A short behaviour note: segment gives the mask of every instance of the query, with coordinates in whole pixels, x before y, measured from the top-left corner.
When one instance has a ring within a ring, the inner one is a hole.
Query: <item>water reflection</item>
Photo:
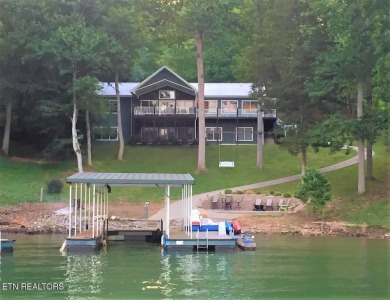
[[[233,274],[234,264],[232,258],[237,254],[231,253],[168,253],[163,253],[161,260],[161,273],[159,278],[163,285],[161,289],[161,293],[168,298],[176,297],[183,298],[193,297],[198,298],[210,298],[217,295],[222,296],[227,293],[229,294],[228,290],[225,286],[234,280]],[[222,291],[217,287],[221,285],[225,287]]]
[[[103,275],[104,263],[102,259],[104,253],[96,254],[98,253],[89,254],[68,254],[66,258],[67,260],[67,265],[65,277],[65,282],[67,287],[68,299],[80,299],[81,296],[88,296],[89,299],[99,299],[98,295],[101,291],[101,287],[103,282]]]

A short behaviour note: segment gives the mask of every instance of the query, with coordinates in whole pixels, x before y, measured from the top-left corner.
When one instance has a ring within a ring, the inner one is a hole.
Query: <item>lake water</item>
[[[248,299],[390,299],[389,280],[390,242],[385,240],[371,240],[360,238],[336,238],[288,236],[256,236],[257,250],[253,252],[201,253],[164,253],[160,246],[148,244],[134,244],[122,242],[111,243],[107,249],[96,253],[65,255],[58,252],[65,236],[51,235],[41,235],[33,236],[15,235],[17,240],[13,254],[0,254],[0,299]]]

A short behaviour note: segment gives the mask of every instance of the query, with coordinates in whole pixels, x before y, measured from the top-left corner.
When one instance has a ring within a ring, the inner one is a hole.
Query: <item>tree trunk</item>
[[[263,155],[263,137],[264,133],[263,114],[262,114],[260,105],[258,103],[257,110],[257,136],[257,167],[258,169],[262,169],[264,168]]]
[[[76,127],[77,123],[78,113],[76,99],[76,93],[74,87],[75,87],[76,75],[76,71],[74,68],[73,73],[73,112],[71,122],[72,120],[72,139],[73,149],[76,155],[77,160],[78,170],[81,174],[83,171],[82,154],[78,140],[77,129]]]
[[[367,140],[366,153],[366,177],[369,181],[374,179],[373,174],[373,169],[372,144],[368,141]],[[372,110],[372,84],[371,77],[369,77],[367,81],[367,112],[371,112]]]
[[[90,118],[90,114],[89,107],[86,111],[86,121],[87,139],[87,153],[88,165],[91,166],[92,166],[92,161],[91,144],[91,135]]]
[[[122,126],[121,115],[121,104],[120,100],[119,83],[119,78],[117,73],[115,76],[115,89],[116,93],[117,109],[117,121],[118,133],[119,145],[119,149],[117,157],[118,160],[123,161],[124,146],[124,142]]]
[[[2,152],[6,155],[8,156],[9,152],[10,135],[12,116],[12,102],[13,101],[9,100],[6,105],[5,122],[2,147]]]
[[[365,193],[365,172],[364,145],[364,140],[360,139],[358,141],[358,193],[361,194]],[[359,81],[357,84],[357,118],[360,118],[363,114],[363,91],[362,82]]]
[[[305,171],[307,163],[307,148],[306,146],[302,146],[301,149],[301,171],[302,177],[305,173]]]
[[[198,107],[199,111],[198,118],[198,135],[199,139],[198,150],[198,161],[197,172],[207,172],[205,155],[206,157],[205,148],[205,121],[204,98],[204,79],[203,64],[202,41],[202,34],[198,32],[196,34],[197,64],[198,86]]]

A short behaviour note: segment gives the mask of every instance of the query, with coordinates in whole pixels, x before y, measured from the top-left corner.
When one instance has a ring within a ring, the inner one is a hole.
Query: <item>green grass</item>
[[[197,147],[126,147],[124,156],[126,161],[120,162],[115,159],[117,145],[107,144],[95,146],[94,163],[94,171],[105,172],[146,172],[169,173],[191,173],[195,179],[194,194],[249,184],[296,174],[300,172],[300,166],[299,157],[291,155],[276,145],[266,145],[264,149],[264,169],[259,171],[256,167],[256,147],[251,145],[229,146],[220,146],[212,145],[207,147],[206,164],[209,172],[200,174],[195,173],[197,162]],[[161,189],[143,188],[119,188],[113,190],[112,198],[135,201],[154,200],[161,200],[163,196]],[[308,152],[308,160],[316,167],[323,167],[349,158],[352,154],[346,155],[344,151],[329,156],[327,150],[320,153]],[[218,168],[219,152],[221,153],[221,160],[235,160],[235,168]],[[177,188],[173,193],[173,197],[179,197],[180,192]]]
[[[116,160],[116,153],[118,148],[116,144],[107,143],[93,145],[93,171],[100,172],[189,173],[193,175],[195,179],[194,194],[238,186],[292,175],[300,172],[300,166],[299,157],[293,156],[276,145],[264,145],[264,169],[259,171],[256,167],[256,147],[252,145],[226,146],[219,147],[215,145],[207,146],[207,161],[208,173],[195,174],[197,162],[197,147],[150,147],[142,146],[134,147],[126,146],[123,163]],[[0,157],[0,179],[2,183],[2,188],[0,192],[0,203],[15,203],[27,201],[35,201],[39,199],[40,188],[45,187],[48,180],[58,177],[63,179],[77,171],[75,161],[58,164],[46,165],[15,162],[7,158]],[[151,201],[160,201],[164,198],[162,188],[135,188],[114,188],[110,199],[136,202]],[[319,153],[309,152],[308,157],[309,164],[315,167],[322,167],[350,158],[353,154],[346,155],[344,151],[329,156],[327,149]],[[219,152],[222,160],[235,160],[235,168],[218,168]],[[67,199],[67,189],[65,188],[60,196],[52,196],[45,194],[45,200]],[[178,189],[172,189],[172,198],[178,198],[182,192]]]
[[[0,156],[0,180],[1,184],[0,195],[0,204],[14,204],[27,201],[40,201],[40,191],[42,186],[46,191],[46,185],[49,180],[53,178],[59,178],[64,177],[63,173],[71,168],[73,164],[69,163],[51,164],[24,163],[16,162],[2,156]],[[45,193],[45,200],[60,200],[63,196],[57,194],[49,195]]]
[[[125,161],[121,162],[116,160],[117,144],[106,143],[93,146],[93,165],[92,171],[100,172],[189,173],[193,175],[195,179],[194,194],[221,189],[225,189],[248,184],[279,178],[300,173],[300,160],[298,156],[293,156],[276,145],[264,145],[264,169],[259,171],[256,167],[256,147],[251,145],[225,146],[209,145],[206,149],[208,173],[196,174],[197,156],[197,147],[126,147],[124,155]],[[333,210],[327,212],[327,217],[345,220],[357,224],[378,225],[390,228],[389,169],[389,152],[382,140],[374,146],[374,175],[376,180],[367,182],[367,193],[361,197],[357,193],[357,166],[348,167],[326,174],[332,184],[333,199],[332,203]],[[55,178],[64,179],[77,171],[75,160],[54,164],[22,163],[0,156],[0,204],[14,204],[27,201],[39,201],[41,186],[46,190],[46,185],[49,180]],[[123,201],[142,202],[146,200],[151,201],[162,201],[164,192],[161,188],[114,188],[109,198],[114,201]],[[353,151],[347,155],[343,151],[330,155],[326,149],[322,149],[319,153],[308,151],[308,166],[319,168],[336,163],[356,155]],[[263,194],[271,191],[294,194],[298,182],[294,182],[260,189]],[[44,201],[68,200],[68,190],[65,185],[62,194],[52,195],[45,193]],[[222,160],[235,160],[235,168],[218,168],[219,154]],[[180,189],[172,189],[172,198],[180,198]]]
[[[333,200],[330,204],[331,210],[324,214],[329,218],[336,218],[344,220],[354,224],[361,224],[365,223],[371,226],[382,226],[390,229],[390,198],[389,193],[390,189],[389,185],[390,179],[389,169],[390,171],[389,152],[382,140],[373,146],[375,154],[373,159],[375,180],[366,180],[366,193],[363,195],[358,195],[357,190],[357,175],[358,169],[357,165],[337,170],[326,174],[332,185],[332,196]],[[297,181],[261,189],[262,192],[267,193],[271,190],[294,195],[298,183]]]

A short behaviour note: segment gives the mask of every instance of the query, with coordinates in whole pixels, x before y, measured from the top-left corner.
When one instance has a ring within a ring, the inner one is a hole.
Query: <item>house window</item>
[[[189,140],[193,140],[194,138],[194,128],[192,127],[178,127],[177,129],[177,133],[178,139],[184,139],[182,138]]]
[[[175,101],[173,100],[160,100],[159,103],[159,114],[174,114],[175,109]]]
[[[153,107],[157,105],[157,100],[141,100],[141,106],[144,107]]]
[[[234,113],[234,115],[237,111],[237,100],[222,100],[221,103],[221,112],[226,114],[230,114]]]
[[[236,136],[237,141],[253,141],[253,127],[237,127],[237,131]]]
[[[101,126],[99,127],[95,127],[93,133],[94,138],[95,140],[106,141],[117,141],[118,139],[118,127],[105,127]]]
[[[246,100],[242,102],[243,113],[257,113],[257,101],[250,100]]]
[[[175,138],[175,128],[173,127],[169,127],[167,128],[159,128],[159,134],[160,138],[165,139],[170,139]]]
[[[141,130],[141,137],[143,140],[147,140],[156,138],[158,135],[158,129],[155,127],[142,127]]]
[[[108,112],[106,113],[111,114],[117,114],[117,100],[109,100]]]
[[[207,100],[204,102],[205,108],[205,114],[217,114],[217,109],[218,107],[217,100]]]
[[[176,103],[176,113],[179,114],[192,114],[194,113],[193,102],[194,101],[182,100],[177,100]]]
[[[175,91],[173,90],[159,90],[159,99],[175,99]]]
[[[220,127],[206,127],[206,141],[222,141],[222,128]]]

